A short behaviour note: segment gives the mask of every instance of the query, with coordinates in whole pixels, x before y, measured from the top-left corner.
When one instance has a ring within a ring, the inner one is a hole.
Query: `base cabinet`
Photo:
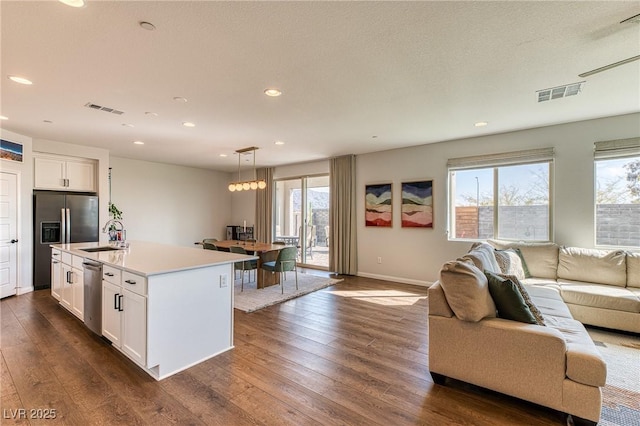
[[[145,367],[146,361],[147,333],[147,299],[144,295],[138,294],[122,285],[142,285],[147,279],[129,273],[125,273],[105,265],[103,271],[103,282],[102,299],[103,303],[102,316],[102,335],[111,341],[113,346],[117,347],[131,359],[140,365]]]
[[[51,267],[51,293],[54,298],[59,301],[61,300],[62,286],[62,273],[61,262],[56,258],[52,256]]]

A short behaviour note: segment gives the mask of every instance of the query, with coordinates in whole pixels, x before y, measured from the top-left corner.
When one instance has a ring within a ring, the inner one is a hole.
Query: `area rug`
[[[262,289],[256,289],[256,285],[255,281],[244,283],[244,291],[240,292],[241,284],[240,280],[235,280],[234,291],[234,308],[248,313],[298,297],[333,285],[343,280],[339,279],[334,279],[298,272],[298,290],[296,290],[295,283],[295,277],[293,272],[287,272],[287,278],[284,282],[284,294],[281,293],[281,289],[279,285],[272,286]],[[248,275],[244,277],[247,279]]]
[[[601,414],[600,426],[628,426],[640,424],[640,337],[610,332],[592,328],[588,328],[589,333],[606,361],[607,367],[607,375],[606,386],[602,389],[603,403]]]

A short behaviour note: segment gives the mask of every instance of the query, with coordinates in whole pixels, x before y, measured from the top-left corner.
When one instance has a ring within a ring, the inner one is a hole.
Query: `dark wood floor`
[[[2,424],[169,424],[243,425],[247,424],[290,425],[417,425],[473,424],[482,425],[561,425],[564,419],[559,413],[458,382],[449,382],[446,387],[434,385],[428,371],[428,338],[426,288],[348,276],[344,282],[324,290],[249,314],[235,311],[235,349],[164,380],[157,382],[88,330],[43,290],[0,301],[2,327],[0,339]],[[56,418],[52,420],[28,419],[48,413],[39,410],[55,409]],[[25,409],[25,419],[13,419]]]

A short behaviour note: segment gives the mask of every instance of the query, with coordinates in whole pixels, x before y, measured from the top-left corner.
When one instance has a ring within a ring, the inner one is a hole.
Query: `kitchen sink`
[[[94,252],[113,251],[121,250],[121,248],[114,247],[110,246],[102,246],[98,247],[94,247],[84,248],[79,249],[79,250],[92,253]]]

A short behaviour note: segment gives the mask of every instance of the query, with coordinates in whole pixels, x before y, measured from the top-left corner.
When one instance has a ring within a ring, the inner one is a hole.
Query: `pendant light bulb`
[[[267,185],[265,181],[261,180],[257,183],[259,189],[265,189]]]
[[[258,187],[258,183],[256,181],[252,181],[250,184],[250,188],[253,190],[256,190]]]
[[[234,192],[236,189],[236,185],[234,183],[230,183],[232,184],[229,184],[228,189],[229,191]]]

